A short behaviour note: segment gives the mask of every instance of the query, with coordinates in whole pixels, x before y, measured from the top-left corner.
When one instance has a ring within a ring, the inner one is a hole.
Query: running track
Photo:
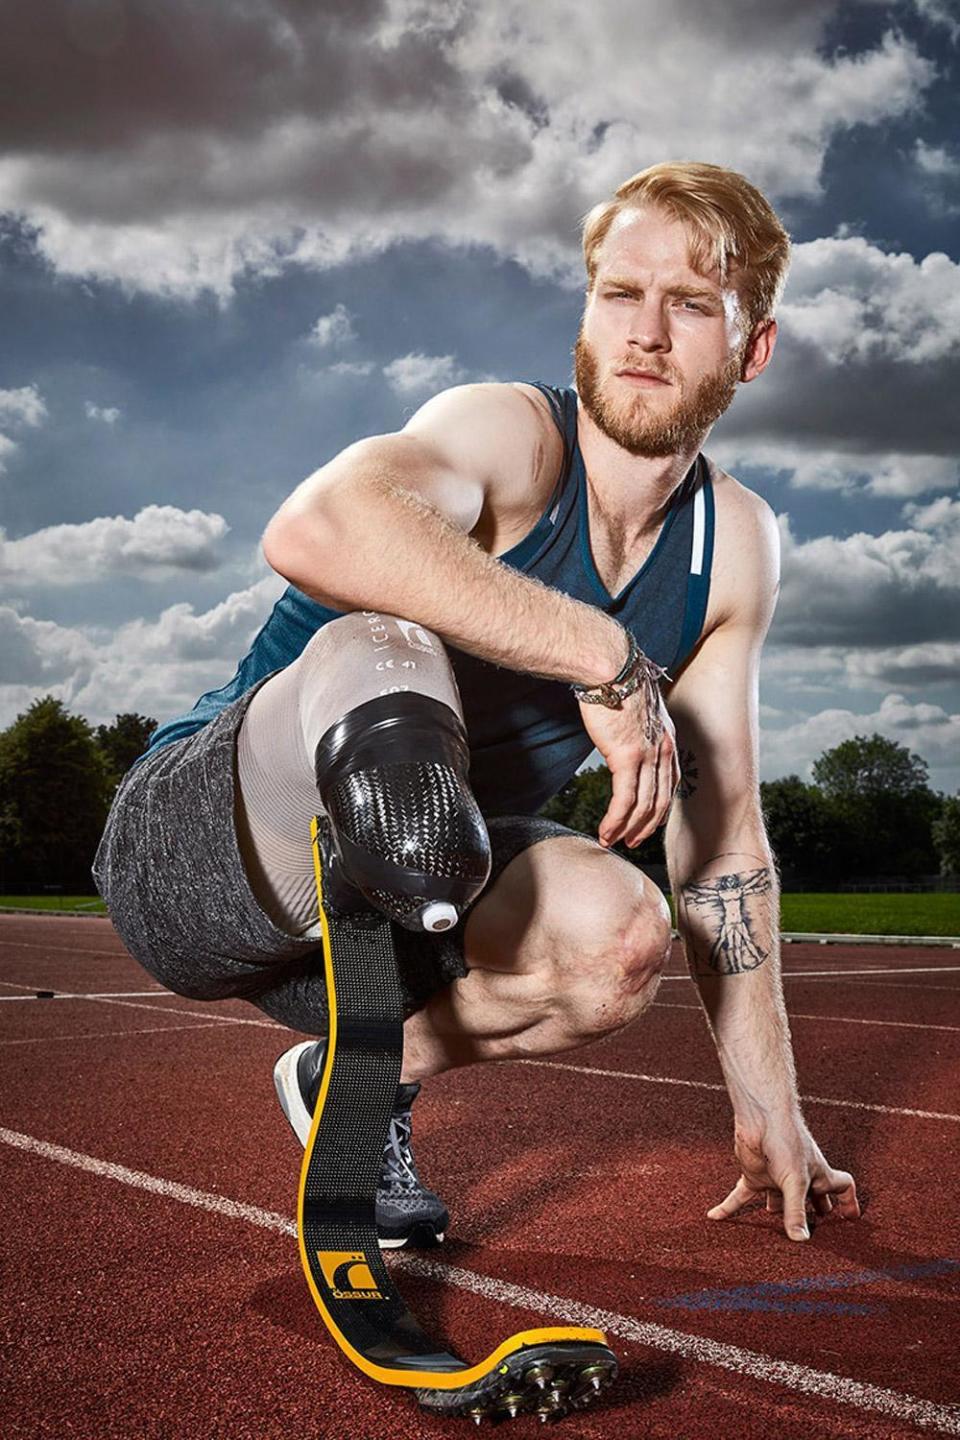
[[[562,1440],[705,1440],[960,1435],[960,950],[785,946],[785,984],[806,1119],[829,1160],[855,1173],[865,1213],[861,1221],[821,1220],[806,1245],[788,1241],[763,1208],[721,1225],[703,1217],[734,1183],[730,1112],[717,1058],[678,950],[652,1010],[625,1033],[543,1063],[472,1067],[428,1082],[414,1112],[419,1165],[451,1209],[451,1234],[441,1250],[397,1257],[411,1307],[472,1360],[510,1333],[534,1324],[571,1322],[604,1327],[622,1362],[621,1378],[595,1409],[560,1421]],[[271,1064],[292,1036],[240,1001],[209,1005],[164,993],[128,957],[106,919],[0,916],[0,1203],[3,1207],[3,1440],[73,1437],[89,1440],[403,1440],[473,1434],[470,1422],[431,1420],[404,1393],[375,1387],[352,1371],[327,1338],[300,1271],[293,1222],[300,1153],[273,1100]],[[533,1418],[509,1422],[516,1440],[543,1432]]]

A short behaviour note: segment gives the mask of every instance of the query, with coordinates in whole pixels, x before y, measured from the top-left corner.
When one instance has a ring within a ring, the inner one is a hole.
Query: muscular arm
[[[683,777],[666,830],[666,853],[683,947],[714,1037],[739,1131],[754,1135],[770,1113],[799,1114],[794,1063],[780,977],[778,882],[761,815],[758,775],[758,674],[760,651],[774,609],[778,584],[778,544],[774,518],[765,505],[751,505],[737,531],[744,550],[737,567],[739,580],[728,614],[704,642],[670,691],[666,702],[676,727]]]
[[[561,444],[554,426],[528,394],[516,386],[486,384],[458,387],[433,398],[398,434],[371,437],[347,448],[295,490],[270,521],[262,542],[268,562],[303,592],[340,611],[374,610],[415,620],[464,651],[510,670],[595,685],[618,674],[628,653],[624,631],[611,617],[503,564],[467,534],[492,510],[522,510],[531,488],[539,489],[545,504],[561,468]]]

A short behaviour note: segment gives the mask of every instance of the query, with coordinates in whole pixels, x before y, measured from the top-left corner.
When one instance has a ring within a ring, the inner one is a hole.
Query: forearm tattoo
[[[757,969],[769,958],[770,950],[763,947],[760,936],[772,923],[764,914],[765,906],[756,898],[770,892],[772,885],[769,868],[764,868],[717,876],[683,885],[681,891],[686,911],[695,911],[700,923],[697,935],[688,927],[685,939],[691,967],[695,974],[729,975]],[[711,945],[707,953],[698,942],[702,939]]]
[[[697,789],[698,773],[698,768],[694,751],[680,747],[678,755],[681,777],[676,792],[680,799],[685,800],[691,797]]]

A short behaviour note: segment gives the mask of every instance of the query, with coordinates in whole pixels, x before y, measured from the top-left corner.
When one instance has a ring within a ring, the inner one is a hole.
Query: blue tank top
[[[497,559],[579,600],[604,610],[633,632],[642,650],[674,676],[700,638],[708,601],[714,537],[714,498],[709,466],[701,454],[674,494],[652,552],[616,597],[610,595],[597,572],[590,549],[586,473],[577,438],[577,391],[532,382],[547,398],[565,446],[560,476],[540,520],[523,540]],[[572,778],[594,747],[569,684],[499,667],[445,643],[461,697],[470,751],[470,785],[484,816],[534,814]],[[321,605],[290,585],[283,593],[227,685],[204,694],[189,713],[161,724],[151,736],[145,756],[202,728],[224,708],[270,674],[294,662],[316,630],[345,613]]]

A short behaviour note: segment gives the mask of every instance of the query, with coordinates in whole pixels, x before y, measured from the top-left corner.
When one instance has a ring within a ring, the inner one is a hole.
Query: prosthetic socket
[[[328,822],[319,830],[327,874],[327,900],[345,914],[373,907],[410,931],[441,931],[454,927],[466,906],[482,892],[491,872],[492,856],[487,828],[468,783],[469,751],[463,723],[454,709],[429,695],[402,691],[376,697],[350,710],[323,734],[315,753],[316,780]]]

